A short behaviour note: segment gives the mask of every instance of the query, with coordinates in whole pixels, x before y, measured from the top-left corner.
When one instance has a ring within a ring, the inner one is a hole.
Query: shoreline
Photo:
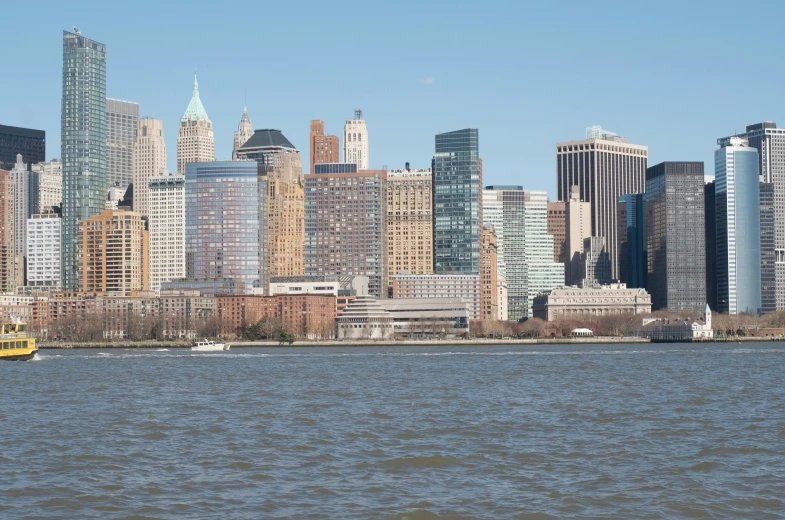
[[[677,341],[652,341],[647,338],[633,337],[599,337],[553,338],[501,339],[402,340],[398,341],[347,341],[327,340],[323,341],[309,340],[297,341],[290,345],[286,344],[281,345],[276,341],[247,341],[229,342],[231,349],[257,347],[273,348],[322,347],[385,347],[408,346],[462,346],[529,345],[589,345],[639,343],[726,343],[749,342],[771,342],[774,338],[745,337],[732,339],[720,338],[709,340],[691,341],[687,340]],[[158,349],[162,348],[181,349],[190,349],[191,342],[144,341],[133,342],[39,343],[39,350],[74,349]]]

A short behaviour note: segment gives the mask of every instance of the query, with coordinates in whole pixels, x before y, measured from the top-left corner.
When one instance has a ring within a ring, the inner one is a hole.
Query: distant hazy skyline
[[[241,4],[194,2],[186,5],[142,0],[129,4],[40,2],[33,5],[16,2],[4,7],[3,54],[6,79],[0,83],[0,123],[46,130],[47,158],[60,157],[60,102],[62,74],[62,31],[76,25],[84,35],[107,45],[107,96],[141,103],[141,116],[164,120],[169,169],[176,172],[176,128],[191,96],[194,70],[198,74],[201,98],[214,124],[217,159],[231,159],[233,137],[246,100],[254,128],[278,128],[301,150],[307,165],[309,120],[324,119],[326,132],[342,136],[343,123],[360,107],[368,124],[371,167],[429,167],[436,133],[471,127],[478,127],[485,184],[518,184],[555,195],[555,142],[583,138],[586,126],[599,125],[650,147],[650,165],[666,160],[702,160],[711,175],[716,139],[744,129],[744,125],[770,119],[785,125],[781,93],[785,76],[781,63],[785,44],[778,36],[785,4],[767,3],[765,15],[731,2],[661,2],[653,4],[561,2],[557,5],[502,2],[375,2]]]

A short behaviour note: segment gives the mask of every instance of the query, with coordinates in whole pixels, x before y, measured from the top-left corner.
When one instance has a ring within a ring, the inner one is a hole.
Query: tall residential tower
[[[149,217],[151,212],[149,194],[149,180],[161,176],[166,169],[167,155],[162,120],[151,118],[143,118],[138,120],[138,125],[134,150],[133,173],[133,182],[134,192],[133,209],[138,212],[144,217]]]
[[[107,165],[108,187],[118,187],[125,190],[132,181],[134,152],[137,132],[137,123],[139,119],[139,103],[108,98],[106,115],[107,125]]]

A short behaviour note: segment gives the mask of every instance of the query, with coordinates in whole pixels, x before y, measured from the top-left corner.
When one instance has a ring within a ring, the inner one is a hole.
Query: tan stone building
[[[554,237],[554,262],[565,263],[568,257],[566,251],[566,212],[565,203],[557,201],[555,202],[548,202],[547,207],[547,233]]]
[[[486,320],[500,320],[499,305],[498,274],[497,255],[497,238],[493,227],[486,225],[481,229],[480,277],[481,319]]]
[[[11,292],[15,291],[17,284],[14,250],[15,250],[14,233],[14,183],[10,172],[6,170],[0,170],[0,292]]]
[[[164,138],[163,121],[159,119],[149,118],[138,119],[136,139],[133,157],[133,209],[146,217],[150,216],[150,209],[149,182],[152,178],[161,176],[166,169],[167,157],[166,146]]]
[[[121,208],[117,210],[105,210],[100,214],[78,223],[79,287],[81,292],[110,293],[114,295],[130,295],[133,291],[149,290],[149,262],[148,233],[140,213]]]
[[[546,321],[556,321],[568,319],[582,319],[614,315],[651,313],[651,295],[643,288],[627,288],[625,284],[619,283],[599,287],[585,288],[567,287],[553,290],[546,294],[542,294],[534,298],[533,315]]]
[[[569,201],[565,203],[566,210],[565,215],[566,219],[566,243],[565,284],[570,285],[577,285],[583,277],[582,255],[586,253],[584,245],[586,240],[592,236],[591,204],[580,200],[580,191],[578,186],[573,186]]]
[[[388,279],[399,272],[405,271],[411,274],[433,274],[433,216],[432,193],[432,176],[430,168],[410,170],[407,163],[407,169],[387,171],[387,223]]]
[[[324,135],[324,122],[321,120],[311,120],[310,125],[310,166],[309,173],[314,173],[314,164],[339,163],[339,139],[337,135]]]
[[[180,121],[177,143],[177,173],[181,175],[185,173],[186,164],[200,162],[210,162],[215,160],[215,146],[213,129],[211,121],[200,99],[197,80],[195,76],[192,97],[186,110]]]

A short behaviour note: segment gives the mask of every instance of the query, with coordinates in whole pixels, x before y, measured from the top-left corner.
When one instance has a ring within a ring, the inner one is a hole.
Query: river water
[[[772,343],[698,345],[466,346],[238,349],[225,353],[195,353],[180,350],[42,351],[37,362],[0,364],[2,449],[0,453],[0,518],[372,518],[376,519],[489,518],[783,518],[785,514],[785,345]]]

